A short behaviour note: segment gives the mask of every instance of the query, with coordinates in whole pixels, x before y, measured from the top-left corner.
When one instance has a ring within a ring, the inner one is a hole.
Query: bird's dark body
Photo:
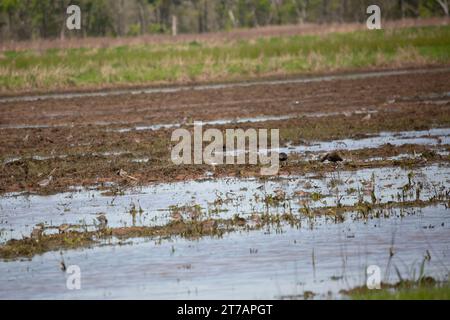
[[[282,153],[279,154],[279,160],[280,162],[284,162],[288,160],[288,156],[287,154],[282,152]]]
[[[326,154],[323,158],[322,156],[321,162],[329,161],[334,163],[341,162],[343,161],[342,157],[336,152]]]

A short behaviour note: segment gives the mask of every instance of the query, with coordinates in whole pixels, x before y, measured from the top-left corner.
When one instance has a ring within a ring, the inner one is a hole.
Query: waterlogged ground
[[[448,237],[450,230],[449,210],[442,206],[431,206],[420,209],[394,210],[391,217],[362,221],[347,220],[338,224],[327,221],[323,218],[304,219],[301,227],[293,228],[286,226],[256,231],[229,233],[220,238],[207,237],[194,241],[177,238],[165,241],[135,240],[123,245],[109,245],[87,249],[45,253],[30,260],[9,262],[0,264],[1,280],[0,298],[70,298],[207,299],[243,299],[303,298],[304,291],[317,293],[316,298],[341,297],[339,291],[361,285],[365,280],[364,270],[369,265],[379,265],[383,272],[390,270],[385,278],[397,281],[394,265],[407,277],[419,272],[420,265],[428,250],[432,258],[426,265],[426,273],[444,281],[448,275],[450,244]],[[66,276],[59,268],[62,257],[67,265],[76,264],[82,269],[82,289],[78,291],[68,291],[65,286]],[[391,247],[395,251],[394,256],[390,258]]]
[[[408,70],[268,82],[167,89],[33,97],[10,97],[0,100],[0,298],[136,298],[140,299],[261,298],[267,299],[348,298],[344,291],[364,285],[366,266],[379,265],[384,283],[431,278],[439,282],[448,282],[450,262],[450,94],[450,71],[442,69]],[[172,129],[182,127],[192,130],[193,121],[201,120],[206,128],[280,128],[281,151],[289,155],[276,177],[259,177],[259,166],[175,166],[169,161]],[[66,289],[67,274],[60,268],[63,261],[65,266],[78,265],[82,273],[82,290]],[[336,150],[344,160],[340,165],[320,161],[323,155]],[[108,225],[102,226],[97,218],[104,215]]]
[[[253,178],[242,179],[232,178],[224,178],[218,179],[206,178],[202,180],[138,187],[113,195],[95,190],[86,190],[79,188],[75,191],[48,196],[11,194],[0,198],[1,215],[0,220],[1,232],[0,241],[4,242],[11,239],[19,239],[30,234],[34,226],[44,222],[50,232],[62,224],[67,224],[94,229],[97,215],[102,213],[106,215],[110,227],[163,225],[171,220],[171,215],[176,209],[186,207],[198,207],[204,216],[216,218],[231,218],[236,215],[251,219],[251,215],[297,213],[307,207],[311,210],[338,206],[355,206],[360,202],[373,202],[372,195],[376,198],[376,204],[397,203],[412,201],[446,200],[449,192],[450,174],[450,166],[446,164],[436,164],[411,170],[389,167],[327,173],[320,177],[312,173],[301,176],[284,176],[264,181]]]

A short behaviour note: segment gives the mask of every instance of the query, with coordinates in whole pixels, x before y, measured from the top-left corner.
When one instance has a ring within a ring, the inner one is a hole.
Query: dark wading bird
[[[108,221],[105,215],[106,214],[101,214],[96,217],[98,218],[96,218],[99,223],[99,229],[103,230],[104,229],[107,227]]]
[[[285,153],[283,152],[279,154],[279,161],[283,163],[287,161],[288,159],[288,155]]]
[[[334,163],[342,162],[343,160],[341,156],[336,152],[330,152],[332,153],[327,153],[326,155],[322,157],[320,161],[323,162],[327,161],[327,160]]]
[[[38,240],[42,237],[44,229],[44,226],[40,224],[38,225],[36,225],[35,228],[34,227],[31,234],[31,238],[37,240]]]
[[[61,234],[65,233],[69,230],[71,226],[68,224],[62,224],[62,225],[58,227],[59,234]]]

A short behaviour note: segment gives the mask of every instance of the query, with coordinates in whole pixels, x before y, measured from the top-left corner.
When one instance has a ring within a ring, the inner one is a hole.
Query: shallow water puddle
[[[372,191],[378,202],[403,201],[419,199],[428,200],[432,197],[446,196],[449,192],[450,178],[450,166],[438,164],[411,170],[390,167],[328,173],[321,176],[310,174],[302,176],[286,176],[272,179],[264,183],[257,179],[249,179],[225,178],[152,185],[129,190],[118,196],[102,195],[102,191],[92,190],[81,190],[49,196],[27,195],[12,195],[0,197],[0,242],[29,235],[34,225],[44,222],[49,226],[57,226],[64,223],[73,224],[85,224],[92,227],[97,214],[105,213],[111,227],[138,225],[158,225],[166,223],[170,218],[170,207],[178,207],[199,205],[206,216],[231,218],[235,213],[247,218],[253,213],[284,213],[290,210],[295,214],[306,205],[311,208],[334,206],[339,202],[343,205],[355,205],[361,196],[365,201],[372,202]],[[270,203],[265,200],[279,193],[281,189],[283,194],[283,199],[277,203]],[[410,189],[403,191],[404,187],[411,183]],[[138,213],[131,214],[133,207]]]
[[[204,125],[218,125],[235,124],[244,123],[248,122],[253,123],[269,121],[285,120],[288,119],[295,118],[295,116],[291,116],[287,115],[288,116],[272,116],[256,117],[248,118],[228,119],[224,119],[209,121],[205,121],[201,123]],[[172,124],[157,124],[145,126],[137,126],[129,128],[115,129],[110,131],[120,132],[141,131],[153,130],[154,131],[162,129],[166,129],[177,128],[181,127],[182,125],[178,123],[174,123]]]
[[[418,270],[428,249],[432,259],[425,264],[425,274],[443,280],[448,276],[450,261],[450,213],[442,205],[420,209],[408,209],[404,216],[400,218],[400,208],[393,217],[361,221],[348,220],[337,224],[318,218],[311,221],[306,218],[299,229],[283,226],[283,232],[274,229],[226,234],[221,238],[203,238],[195,242],[177,238],[157,243],[145,240],[135,240],[131,245],[98,247],[62,252],[49,252],[29,260],[0,262],[0,299],[25,298],[42,299],[49,298],[78,298],[197,299],[269,299],[296,296],[310,290],[316,294],[316,298],[339,297],[339,290],[365,284],[365,268],[369,265],[378,265],[382,272],[383,281],[398,282],[394,267],[398,268],[405,278],[412,276],[412,269]],[[78,265],[81,270],[81,290],[66,290],[66,274],[60,270],[59,264],[63,258],[66,265]],[[390,246],[395,252],[388,270]]]
[[[326,152],[332,150],[339,150],[343,149],[348,150],[356,150],[368,148],[377,148],[389,143],[390,145],[399,146],[409,144],[428,145],[432,146],[441,145],[446,145],[450,144],[450,128],[440,128],[438,129],[434,129],[419,131],[386,132],[381,132],[376,136],[360,139],[348,139],[319,142],[314,142],[310,145],[292,146],[285,148],[280,148],[280,151],[288,153],[321,152]]]
[[[122,121],[95,121],[94,123],[86,122],[82,125],[73,123],[43,124],[12,124],[0,125],[0,130],[13,129],[37,129],[60,128],[71,128],[82,127],[87,125],[94,126],[102,126],[104,127],[116,125],[125,126],[129,126],[124,128],[112,129],[108,128],[104,130],[108,132],[115,132],[124,133],[134,131],[155,131],[165,129],[178,128],[182,126],[188,126],[194,124],[185,122],[179,123],[159,123],[147,125],[136,125]],[[284,115],[266,115],[260,116],[239,118],[210,120],[208,121],[202,121],[203,125],[225,125],[230,124],[253,123],[272,121],[279,121],[298,118],[317,118],[344,115],[348,117],[352,115],[365,115],[378,113],[378,110],[369,110],[365,108],[358,110],[354,110],[334,112],[313,112]],[[292,104],[299,104],[299,101],[293,101]],[[187,105],[184,107],[191,106],[193,105]],[[275,99],[278,101],[281,99]],[[250,102],[255,103],[255,101]]]
[[[429,130],[415,131],[387,132],[381,132],[377,135],[371,136],[367,138],[357,139],[347,139],[328,141],[314,141],[310,142],[306,145],[298,145],[294,146],[289,144],[285,147],[280,147],[277,151],[287,153],[297,153],[301,154],[308,153],[322,153],[337,150],[359,150],[369,148],[378,148],[384,145],[389,144],[396,146],[408,145],[409,144],[424,145],[436,147],[441,147],[450,144],[450,128],[438,128]],[[308,160],[316,160],[320,159],[320,155],[309,154],[303,159]],[[230,155],[238,155],[243,150],[227,151],[223,154]],[[259,152],[267,154],[268,149],[260,149]]]
[[[450,128],[441,128],[419,131],[385,132],[381,132],[379,135],[361,139],[348,139],[316,142],[306,145],[294,146],[290,145],[286,147],[279,148],[279,152],[292,153],[301,153],[328,152],[334,150],[358,150],[368,148],[377,148],[389,143],[392,145],[397,146],[412,144],[433,146],[438,148],[450,144]],[[51,159],[63,159],[72,156],[94,156],[111,157],[129,154],[132,156],[133,152],[123,151],[93,153],[51,155],[50,156],[38,155],[33,156],[29,159],[43,161]],[[12,157],[3,160],[3,164],[6,164],[25,159],[21,157]],[[316,160],[320,158],[320,155],[308,155],[303,160]],[[131,159],[132,162],[146,162],[150,159],[147,157]],[[236,155],[242,151],[237,150],[232,152],[226,152],[223,154],[232,154]],[[440,155],[446,155],[446,151],[436,150]],[[149,130],[148,126],[141,130]],[[260,152],[267,152],[267,150],[260,150]],[[119,129],[122,130],[132,130],[130,129]],[[393,160],[397,159],[394,156]],[[154,130],[157,130],[155,126]]]
[[[395,156],[385,157],[375,157],[369,158],[364,160],[364,162],[383,161],[396,161],[412,159],[420,159],[424,156],[423,155],[422,153],[413,153],[415,154],[409,153],[403,153]],[[430,150],[433,150],[437,155],[444,156],[449,156],[450,152],[446,150],[437,148],[433,148]]]
[[[354,111],[328,112],[307,113],[290,115],[276,116],[264,116],[243,118],[227,119],[223,119],[207,121],[202,122],[203,125],[224,125],[231,124],[254,123],[272,121],[278,121],[298,118],[307,117],[327,117],[340,115],[365,114],[373,114],[379,112],[375,110],[356,110]],[[156,131],[156,130],[165,129],[177,128],[183,125],[179,123],[175,123],[171,124],[157,124],[145,126],[137,126],[129,128],[115,129],[109,131],[120,132],[141,131],[151,130]]]

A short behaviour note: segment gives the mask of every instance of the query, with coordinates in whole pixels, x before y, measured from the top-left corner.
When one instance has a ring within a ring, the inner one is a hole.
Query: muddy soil
[[[438,135],[425,131],[434,128],[450,128],[450,70],[442,68],[398,72],[391,74],[358,74],[342,77],[318,78],[313,81],[276,81],[269,83],[205,88],[198,90],[153,91],[140,94],[126,94],[71,98],[63,97],[30,101],[1,101],[0,106],[0,193],[13,192],[36,192],[44,194],[67,190],[74,185],[88,186],[115,183],[125,186],[132,184],[143,185],[154,182],[175,181],[199,178],[213,170],[210,166],[174,166],[169,159],[171,147],[170,136],[175,127],[182,126],[192,130],[192,121],[205,121],[205,127],[232,128],[280,128],[281,145],[289,149],[296,161],[289,161],[280,174],[334,169],[329,166],[309,161],[299,164],[298,160],[311,160],[303,156],[308,149],[303,147],[317,142],[348,138],[356,140],[378,136],[380,132],[423,131],[415,138],[426,138],[420,143],[406,138],[394,145],[398,148],[388,148],[390,137],[383,134],[378,145],[348,149],[344,144],[331,144],[321,150],[311,147],[309,151],[320,153],[332,149],[342,149],[348,161],[346,167],[368,166],[365,155],[371,152],[371,157],[398,156],[407,149],[413,154],[420,152],[427,154],[426,161],[448,161],[448,131]],[[257,176],[260,168],[253,166],[224,166],[215,167],[214,176]],[[424,159],[397,160],[396,165],[422,165]],[[116,175],[121,168],[138,180],[130,180]],[[374,166],[387,165],[382,161]],[[49,183],[41,183],[50,177]]]
[[[337,298],[342,291],[364,284],[366,265],[378,264],[384,272],[383,281],[396,281],[395,268],[407,279],[424,264],[426,275],[440,281],[448,281],[449,256],[450,158],[450,69],[442,68],[387,73],[361,74],[317,78],[313,81],[298,79],[174,90],[71,95],[0,100],[0,298],[263,298],[270,299]],[[280,128],[281,150],[289,156],[276,177],[262,178],[259,165],[190,165],[176,166],[170,160],[171,134],[175,128],[182,127],[192,131],[194,121],[204,121],[205,128]],[[61,270],[61,262],[79,265],[83,271],[83,291],[65,290],[65,274]],[[336,150],[344,161],[339,165],[320,161],[323,155]],[[99,225],[99,216],[107,218],[107,226]]]

